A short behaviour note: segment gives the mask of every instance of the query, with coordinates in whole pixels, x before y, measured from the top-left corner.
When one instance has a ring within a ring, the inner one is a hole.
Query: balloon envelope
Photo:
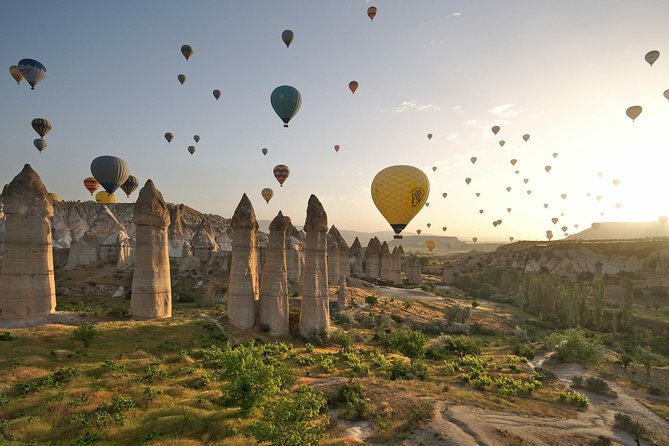
[[[218,100],[219,99],[221,95],[221,91],[217,89],[214,89],[212,93],[216,100]]]
[[[192,156],[195,153],[196,149],[195,147],[191,145],[190,147],[189,145],[187,149],[188,151]]]
[[[111,204],[116,203],[116,197],[114,193],[110,194],[104,191],[99,191],[95,196],[95,200],[97,203],[104,204]]]
[[[377,8],[374,6],[370,6],[367,10],[367,14],[372,22],[377,13]]]
[[[642,111],[642,107],[637,105],[638,106],[633,106],[629,107],[626,111],[626,115],[631,119],[634,121],[641,113]]]
[[[669,89],[668,89],[664,91],[663,95],[668,101],[669,99]]]
[[[10,74],[17,83],[17,85],[20,84],[23,79],[24,79],[18,67],[18,65],[10,65],[9,70]]]
[[[372,182],[371,189],[372,198],[378,210],[394,230],[397,238],[401,232],[423,207],[429,196],[430,187],[428,178],[421,170],[413,166],[401,165],[394,165],[386,168],[377,173]]]
[[[123,159],[113,156],[101,156],[94,159],[91,164],[90,169],[93,176],[107,192],[108,194],[112,194],[128,179],[129,173],[129,169],[127,164]]]
[[[290,174],[290,169],[285,165],[280,164],[274,167],[273,172],[274,175],[281,187]]]
[[[261,151],[263,154],[264,155],[266,156],[268,152],[268,149],[267,148],[263,148]]]
[[[500,126],[496,126],[498,125],[491,127],[491,130],[495,136],[500,130]]]
[[[340,149],[340,146],[339,145],[335,145],[334,148],[334,149],[337,153]]]
[[[502,148],[505,144],[505,141],[503,140],[499,141],[500,148],[501,146]]]
[[[428,240],[425,244],[426,248],[431,252],[432,252],[436,245],[436,242],[433,240]]]
[[[471,182],[471,178],[466,178],[465,181],[468,186]]]
[[[644,58],[647,63],[651,66],[656,62],[660,55],[660,52],[657,50],[652,50],[645,54]]]
[[[49,195],[52,201],[55,202],[62,202],[62,198],[57,193],[51,192],[50,191]]]
[[[84,179],[83,184],[84,186],[90,193],[92,196],[95,192],[100,186],[100,185],[97,180],[93,177],[88,177]]]
[[[525,142],[526,142],[530,139],[530,135],[528,134],[524,134],[522,137]]]
[[[191,46],[187,44],[185,44],[181,46],[181,51],[182,55],[186,58],[187,62],[191,56],[192,56],[194,51],[193,50]]]
[[[261,196],[266,200],[267,204],[268,204],[274,194],[272,189],[270,188],[263,188],[261,192]]]
[[[31,121],[31,125],[34,130],[43,138],[52,128],[51,123],[47,119],[41,118],[36,118]]]
[[[135,191],[139,185],[139,181],[138,180],[135,176],[131,175],[129,175],[126,181],[121,185],[121,189],[125,192],[127,197],[129,197],[131,193]]]
[[[283,41],[287,48],[289,47],[292,42],[294,38],[294,34],[292,30],[287,29],[282,32],[281,37]]]
[[[164,135],[164,138],[168,141],[166,142],[170,143],[174,136],[171,132],[166,132]]]
[[[470,160],[471,163],[474,164],[476,163],[477,159],[477,157],[471,157]]]
[[[186,80],[186,76],[183,74],[180,74],[176,77],[182,86],[184,84]]]
[[[196,143],[198,143],[200,140],[200,136],[198,135],[194,135],[193,138]]]
[[[275,112],[284,123],[284,127],[288,127],[288,124],[299,110],[301,105],[301,96],[298,90],[291,86],[283,85],[274,89],[271,95],[271,104]]]
[[[428,141],[429,140],[431,140],[433,136],[430,132],[429,134],[427,134]]]
[[[41,152],[45,149],[46,149],[48,145],[47,141],[41,138],[37,139],[36,138],[33,142],[34,146],[38,149],[39,152]]]
[[[34,91],[36,85],[43,80],[46,76],[46,70],[45,66],[38,61],[31,59],[22,59],[18,64],[18,68],[21,74],[31,86]]]
[[[349,82],[349,88],[351,91],[353,95],[357,89],[359,85],[357,81],[353,81]]]

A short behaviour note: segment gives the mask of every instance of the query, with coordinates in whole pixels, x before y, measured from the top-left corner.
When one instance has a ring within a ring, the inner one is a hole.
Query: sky
[[[0,85],[0,184],[6,184],[29,162],[49,189],[67,200],[91,199],[82,184],[95,157],[108,154],[123,158],[142,185],[150,177],[168,202],[184,203],[200,211],[230,217],[244,192],[251,198],[258,218],[271,220],[279,210],[301,225],[309,196],[314,193],[322,202],[330,222],[339,228],[370,232],[390,229],[371,199],[370,186],[376,173],[387,166],[405,164],[421,168],[431,180],[429,203],[409,224],[404,232],[456,236],[466,240],[543,239],[548,229],[561,239],[563,224],[571,234],[603,221],[651,221],[669,213],[665,191],[669,142],[669,102],[662,94],[669,86],[669,1],[565,0],[494,0],[274,1],[183,1],[163,0],[101,2],[65,0],[5,3],[0,14],[0,58],[7,68],[24,58],[35,58],[47,66],[47,78],[32,92],[25,82],[17,86],[7,71]],[[286,129],[268,101],[273,88],[289,84],[301,91],[302,107]],[[49,147],[40,154],[31,143],[37,136],[29,124],[34,117],[48,118],[54,127],[46,137]],[[292,173],[281,188],[272,175],[276,164],[288,165]],[[643,113],[633,123],[624,112],[631,105],[642,105]],[[280,38],[283,30],[293,29],[296,38],[288,49]],[[663,53],[651,68],[643,59],[650,49]],[[187,62],[179,50],[186,42],[194,48],[194,56]],[[276,193],[268,205],[259,193],[268,186]],[[378,6],[377,16],[371,22],[366,13],[368,6]],[[355,95],[347,89],[351,79],[360,82]],[[162,135],[169,131],[176,136],[169,145]],[[176,79],[181,72],[188,77],[183,87]],[[212,89],[222,90],[221,100],[214,100]],[[189,144],[197,147],[193,157],[186,152]],[[495,124],[502,128],[496,136],[489,129]],[[119,202],[133,201],[125,197],[119,190]]]

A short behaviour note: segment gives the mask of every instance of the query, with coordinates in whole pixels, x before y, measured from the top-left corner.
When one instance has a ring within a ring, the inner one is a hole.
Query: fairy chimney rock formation
[[[362,247],[357,236],[354,241],[349,250],[349,258],[353,266],[353,275],[360,278],[364,276],[363,264]]]
[[[2,198],[4,206],[3,211],[5,215],[4,255],[0,278],[0,318],[16,321],[29,321],[43,317],[55,311],[56,304],[50,217],[55,213],[48,193],[37,173],[27,163],[23,169],[3,190]]]
[[[193,256],[197,257],[203,264],[209,262],[213,254],[220,251],[215,237],[213,228],[208,217],[205,216],[200,223],[197,228],[190,243]]]
[[[388,244],[384,241],[381,248],[380,263],[380,278],[385,281],[389,281],[392,280],[391,274],[392,264],[392,259]]]
[[[280,211],[269,226],[269,235],[260,288],[259,307],[259,323],[269,329],[269,334],[275,337],[287,335],[289,328],[289,309],[285,242],[288,225],[282,213]]]
[[[339,231],[335,228],[336,231],[337,241],[339,248],[340,272],[340,276],[345,278],[351,276],[351,267],[348,253],[350,248],[345,240]]]
[[[289,217],[285,216],[287,224],[286,247],[286,255],[288,278],[290,282],[298,285],[301,283],[304,266],[304,238],[302,233],[293,226]]]
[[[182,273],[188,271],[196,271],[201,267],[201,262],[199,258],[194,256],[189,242],[184,241],[181,247],[182,254],[179,265],[179,272]]]
[[[448,285],[452,285],[454,282],[454,273],[453,268],[449,263],[445,263],[444,265],[444,269],[442,277],[442,283]]]
[[[311,195],[309,199],[304,230],[306,234],[306,245],[303,293],[299,326],[301,335],[307,338],[311,338],[328,332],[330,321],[328,299],[327,240],[327,215],[320,202],[315,195]]]
[[[370,240],[365,251],[365,276],[369,278],[376,279],[380,278],[380,267],[381,245],[378,239],[375,237]]]
[[[406,259],[407,277],[408,282],[419,285],[422,283],[422,270],[421,265],[419,259],[415,256],[411,255]]]
[[[328,277],[328,284],[338,284],[339,280],[341,263],[339,257],[339,250],[336,227],[333,224],[327,234],[327,255]]]
[[[164,318],[172,316],[172,300],[168,240],[168,229],[170,222],[170,212],[160,192],[150,178],[140,191],[134,207],[133,222],[136,226],[136,247],[134,253],[134,260],[135,264],[132,283],[131,306],[132,315],[137,318]]]
[[[235,211],[230,224],[233,230],[230,274],[227,303],[228,307],[228,317],[231,324],[240,329],[249,329],[254,326],[255,318],[255,302],[258,298],[258,278],[257,274],[258,268],[257,239],[258,225],[253,207],[247,195],[244,193]]]
[[[593,281],[597,281],[602,280],[603,274],[602,269],[603,271],[603,265],[601,261],[597,261],[594,265],[594,276]]]
[[[399,248],[395,247],[392,252],[391,257],[391,268],[390,275],[391,275],[390,279],[394,285],[402,285],[401,264],[401,260]]]

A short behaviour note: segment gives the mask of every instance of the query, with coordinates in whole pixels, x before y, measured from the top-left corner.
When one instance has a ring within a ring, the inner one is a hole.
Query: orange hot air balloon
[[[99,189],[100,185],[98,181],[93,177],[88,177],[84,179],[83,184],[86,189],[90,192],[91,196]]]
[[[335,145],[334,148],[334,149],[337,153],[340,149],[340,145]]]
[[[377,13],[377,8],[374,6],[370,6],[367,10],[367,14],[371,21],[373,21]]]
[[[359,84],[356,80],[349,82],[349,88],[353,95],[355,93],[358,88]]]

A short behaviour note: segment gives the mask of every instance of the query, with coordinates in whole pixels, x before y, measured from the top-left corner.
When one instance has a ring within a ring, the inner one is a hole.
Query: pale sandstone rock
[[[390,279],[394,285],[402,285],[401,264],[401,260],[399,248],[395,247],[391,255],[391,264]]]
[[[287,268],[289,281],[297,286],[301,286],[304,267],[304,255],[305,251],[304,234],[292,225],[290,218],[286,216],[288,226],[287,230],[286,245]]]
[[[255,322],[255,307],[258,296],[257,234],[258,226],[253,207],[248,197],[244,194],[235,210],[231,223],[233,231],[231,264],[227,303],[228,307],[228,317],[231,324],[240,329],[249,329],[253,327]]]
[[[184,242],[181,246],[182,255],[179,266],[179,272],[181,273],[189,271],[196,271],[200,269],[201,263],[200,259],[194,256],[190,245],[188,242]]]
[[[327,240],[327,215],[320,202],[315,195],[310,195],[304,229],[306,233],[306,246],[304,280],[303,294],[301,306],[300,322],[299,326],[301,335],[308,338],[328,332],[330,321],[328,299]]]
[[[2,196],[5,216],[5,232],[3,244],[4,251],[2,268],[0,272],[0,318],[16,321],[28,321],[40,318],[54,312],[56,307],[55,286],[53,270],[52,243],[50,217],[55,213],[48,193],[37,174],[27,163],[23,169],[3,190]]]
[[[345,311],[346,307],[348,303],[347,294],[347,282],[346,277],[342,275],[340,278],[340,281],[337,293],[337,305],[339,311]]]
[[[135,263],[132,283],[131,306],[132,315],[137,318],[166,318],[172,316],[172,299],[168,239],[168,229],[170,222],[170,213],[161,193],[149,179],[140,191],[134,207],[133,221],[135,225],[136,236]]]
[[[349,251],[349,257],[353,266],[353,275],[360,278],[364,277],[362,248],[358,237],[356,237]]]
[[[339,248],[336,234],[335,233],[336,229],[334,224],[330,229],[327,235],[327,255],[328,277],[328,284],[335,284],[339,283],[340,269],[341,263],[339,257]]]
[[[380,271],[381,265],[380,257],[381,255],[381,245],[377,237],[373,237],[369,242],[365,251],[365,276],[372,279],[379,279],[381,270]]]
[[[415,256],[411,255],[406,258],[407,274],[407,278],[408,282],[419,285],[422,283],[422,268],[419,259]]]
[[[289,324],[289,311],[285,240],[288,226],[283,215],[280,211],[269,227],[269,235],[260,289],[259,306],[259,322],[268,328],[270,335],[276,337],[288,334]]]
[[[384,241],[381,248],[380,263],[380,278],[385,281],[389,281],[392,280],[391,272],[392,266],[392,259],[388,244]]]
[[[454,274],[453,267],[451,267],[447,262],[444,266],[444,269],[442,277],[442,283],[448,285],[452,285],[454,282]]]
[[[337,242],[339,249],[339,255],[340,265],[339,270],[340,276],[343,276],[345,278],[351,276],[351,266],[348,253],[350,248],[345,240],[337,228],[333,226],[337,238]]]
[[[220,251],[219,247],[217,243],[211,223],[208,217],[205,216],[196,230],[190,243],[192,250],[193,256],[197,257],[203,264],[207,264],[211,259],[214,254]]]

